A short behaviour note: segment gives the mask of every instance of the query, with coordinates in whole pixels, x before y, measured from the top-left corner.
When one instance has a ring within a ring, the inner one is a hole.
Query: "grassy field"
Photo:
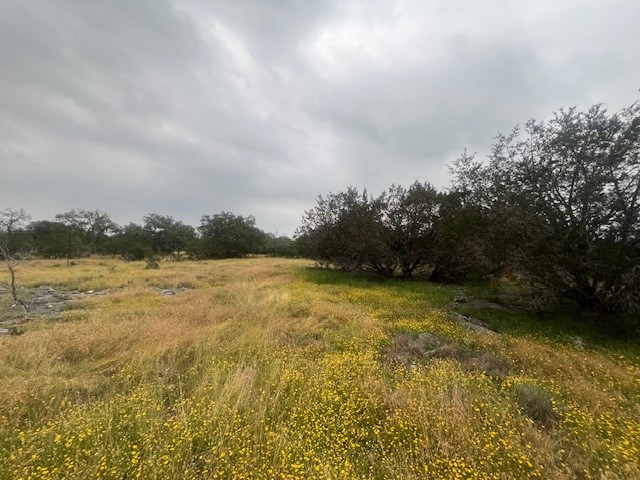
[[[640,347],[634,342],[604,337],[584,323],[560,316],[536,319],[521,313],[479,310],[462,304],[459,311],[482,318],[501,332],[496,335],[469,331],[455,322],[450,301],[464,290],[421,282],[382,281],[310,268],[307,261],[264,258],[227,261],[162,263],[159,270],[144,270],[144,264],[88,258],[69,268],[56,261],[36,261],[19,266],[17,280],[24,288],[45,285],[62,290],[110,290],[108,294],[72,301],[57,318],[33,318],[22,335],[0,337],[0,478],[147,478],[349,479],[458,478],[640,478]],[[422,355],[418,338],[427,331],[443,345],[434,355]],[[12,314],[6,290],[0,297],[0,316]],[[178,295],[162,296],[157,289],[174,289]],[[576,334],[583,340],[584,348],[575,345]]]

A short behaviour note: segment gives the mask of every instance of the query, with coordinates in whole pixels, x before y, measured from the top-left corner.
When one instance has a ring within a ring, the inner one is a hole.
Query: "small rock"
[[[585,343],[583,339],[581,337],[577,336],[573,336],[569,338],[571,342],[578,350],[584,350],[585,348]]]
[[[93,294],[94,292],[94,290],[89,290],[85,292],[88,294]]]
[[[477,319],[470,317],[462,315],[455,313],[455,317],[459,324],[471,330],[479,333],[496,334],[496,332],[490,329],[488,325],[481,321]]]
[[[50,309],[54,308],[53,307],[53,305],[51,304],[47,304],[47,308]]]

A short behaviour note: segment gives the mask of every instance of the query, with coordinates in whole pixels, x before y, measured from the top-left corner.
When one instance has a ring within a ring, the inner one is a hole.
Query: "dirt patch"
[[[425,331],[416,338],[404,333],[398,334],[391,339],[391,343],[385,351],[386,358],[394,364],[400,364],[408,368],[415,368],[415,364],[424,364],[437,359],[449,359],[459,362],[470,371],[480,371],[493,378],[505,379],[511,367],[507,360],[496,356],[488,350],[473,351],[449,341],[437,335]]]

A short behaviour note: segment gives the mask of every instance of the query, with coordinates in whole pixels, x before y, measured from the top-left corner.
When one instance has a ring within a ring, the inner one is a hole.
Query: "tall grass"
[[[299,260],[249,259],[232,261],[165,263],[157,270],[145,270],[143,264],[107,260],[83,260],[71,269],[46,260],[22,266],[17,276],[22,285],[48,285],[85,290],[111,288],[111,294],[78,302],[58,319],[33,321],[22,336],[0,338],[0,478],[377,478],[640,478],[640,374],[636,349],[607,346],[582,351],[553,339],[514,334],[486,336],[468,332],[451,320],[446,308],[457,289],[415,282],[381,282],[307,269],[307,262]],[[500,381],[448,359],[423,362],[407,368],[384,359],[385,347],[397,333],[414,335],[427,331],[470,349],[487,349],[514,365],[511,372]],[[151,286],[170,288],[180,285],[192,288],[172,298],[159,295]],[[541,422],[532,417],[540,405],[555,421]]]

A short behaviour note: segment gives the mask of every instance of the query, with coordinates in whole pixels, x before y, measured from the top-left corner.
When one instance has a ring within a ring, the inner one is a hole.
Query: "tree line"
[[[55,215],[54,220],[43,220],[31,221],[29,214],[22,209],[7,208],[0,211],[0,245],[8,256],[20,252],[25,252],[45,258],[75,258],[94,254],[122,256],[126,260],[140,260],[144,258],[174,256],[177,260],[184,257],[197,258],[224,258],[241,257],[251,254],[267,254],[275,256],[297,256],[295,241],[287,237],[265,232],[255,226],[255,217],[238,215],[228,212],[202,216],[200,225],[196,228],[175,219],[168,215],[150,214],[144,216],[142,224],[132,223],[121,226],[112,220],[109,214],[99,210],[74,209]]]
[[[525,280],[543,303],[566,299],[583,308],[624,315],[638,323],[640,315],[640,102],[611,114],[599,104],[583,112],[573,108],[557,112],[547,121],[530,121],[508,133],[498,135],[486,159],[480,160],[466,152],[450,166],[452,186],[441,192],[427,182],[417,182],[407,187],[395,185],[377,196],[353,188],[319,197],[316,206],[305,213],[295,236],[302,254],[317,260],[321,264],[346,270],[369,269],[384,275],[410,277],[418,270],[434,281],[453,281],[509,274]]]

